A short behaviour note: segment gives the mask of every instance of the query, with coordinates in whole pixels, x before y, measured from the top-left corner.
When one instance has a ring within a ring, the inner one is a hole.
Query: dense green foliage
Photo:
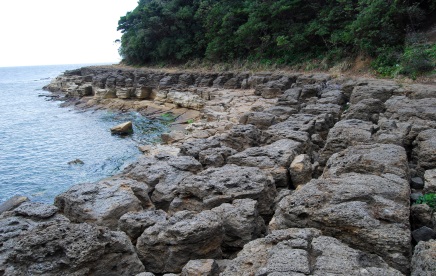
[[[426,204],[433,209],[436,209],[436,194],[432,193],[428,193],[430,194],[426,194],[419,197],[415,204]]]
[[[313,58],[322,58],[333,62],[351,54],[363,54],[382,57],[376,61],[375,67],[393,70],[404,50],[406,35],[419,29],[430,18],[435,15],[436,0],[247,0],[139,0],[137,8],[120,18],[118,30],[123,33],[121,41],[120,53],[127,64],[140,65],[150,63],[179,63],[194,59],[210,60],[216,62],[225,62],[239,59],[286,64],[293,64]],[[411,59],[416,54],[409,52]]]

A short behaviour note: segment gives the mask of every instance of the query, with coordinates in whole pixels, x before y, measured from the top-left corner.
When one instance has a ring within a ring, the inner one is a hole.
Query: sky
[[[116,31],[119,18],[136,7],[139,0],[11,0],[0,0],[0,67],[15,66],[97,63],[118,63],[121,59],[118,53],[118,45],[113,42],[121,37],[121,33]]]

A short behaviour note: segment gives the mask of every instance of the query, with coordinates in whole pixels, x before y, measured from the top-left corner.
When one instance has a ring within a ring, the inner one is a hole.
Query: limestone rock
[[[384,112],[385,108],[384,103],[377,99],[364,99],[355,104],[352,104],[345,114],[344,119],[357,119],[365,121],[370,121],[377,124],[379,118],[379,114]]]
[[[121,135],[125,135],[132,134],[133,132],[133,125],[131,121],[130,121],[118,125],[111,128],[111,133],[114,134]]]
[[[423,193],[427,194],[428,193],[436,193],[436,169],[431,169],[433,170],[426,170],[424,174],[424,176],[425,180]]]
[[[264,215],[271,215],[273,212],[273,203],[276,193],[276,189],[271,175],[257,168],[232,165],[226,165],[219,168],[209,168],[195,175],[185,178],[179,185],[177,191],[178,195],[171,204],[170,211],[186,210],[199,211],[206,209],[211,209],[225,203],[231,202],[235,199],[251,198],[258,201],[259,214]]]
[[[21,205],[23,203],[28,201],[30,200],[26,197],[22,196],[15,196],[11,198],[10,198],[1,204],[0,205],[0,215],[4,212],[13,210],[14,209]]]
[[[212,211],[218,214],[221,218],[223,222],[224,232],[223,249],[228,250],[242,249],[245,244],[259,237],[264,233],[266,229],[264,221],[258,212],[256,201],[251,199],[236,199],[232,204],[226,203],[223,204],[218,207],[212,209]]]
[[[192,260],[187,263],[183,268],[182,271],[181,276],[214,276],[219,275],[219,267],[216,261],[212,259],[204,259],[202,260]]]
[[[175,215],[165,222],[159,222],[145,230],[138,240],[136,245],[139,256],[145,267],[145,271],[150,271],[156,273],[163,273],[167,272],[180,273],[184,265],[190,260],[212,258],[221,258],[221,251],[220,247],[224,233],[220,217],[212,211],[205,211],[198,214],[187,211],[183,211],[173,214]]]
[[[300,154],[295,157],[289,167],[289,171],[292,183],[295,189],[296,188],[301,185],[303,185],[310,181],[312,177],[312,165],[310,156],[306,154]]]
[[[301,143],[287,139],[281,139],[269,145],[261,147],[252,147],[231,156],[227,160],[229,164],[233,164],[241,166],[257,167],[268,171],[272,174],[277,187],[289,187],[289,182],[287,169],[296,155],[303,150]]]
[[[232,148],[238,151],[241,151],[250,147],[259,146],[261,137],[261,132],[258,128],[253,125],[235,125],[227,134],[220,138],[221,144],[228,147]]]
[[[413,158],[417,161],[418,169],[421,175],[427,170],[436,168],[436,129],[430,129],[422,132],[417,136],[416,141],[416,146],[413,150]]]
[[[273,232],[264,238],[255,240],[246,245],[236,258],[232,260],[221,275],[223,276],[252,275],[359,275],[363,274],[374,275],[402,275],[400,272],[390,267],[379,257],[375,255],[366,253],[349,247],[347,245],[332,237],[322,236],[320,231],[315,229],[286,229]]]
[[[269,113],[261,112],[250,112],[245,114],[241,117],[239,122],[242,124],[250,124],[254,125],[260,129],[265,129],[272,125],[276,122],[276,117],[273,115]]]
[[[163,222],[167,219],[167,215],[164,211],[160,210],[150,210],[152,211],[134,212],[129,212],[120,217],[118,224],[118,228],[129,236],[133,243],[135,244],[138,237],[143,233],[145,229],[159,222]]]
[[[393,174],[385,174],[380,176],[351,173],[349,174],[342,174],[340,178],[320,179],[314,179],[280,201],[270,225],[270,229],[284,229],[292,227],[312,227],[322,230],[324,234],[332,236],[356,248],[373,254],[377,254],[393,267],[405,273],[409,267],[409,256],[411,249],[409,218],[409,182]]]
[[[114,177],[95,183],[89,183],[74,185],[67,191],[59,195],[55,198],[55,204],[64,215],[74,222],[92,222],[99,225],[108,227],[115,230],[118,225],[118,219],[124,214],[130,211],[140,211],[144,209],[154,208],[148,194],[151,190],[149,186],[131,179],[120,177]]]
[[[431,240],[429,241],[423,241],[419,242],[415,249],[412,259],[412,264],[411,262],[412,269],[411,276],[428,276],[433,275],[436,271],[436,240]]]
[[[219,167],[224,165],[227,163],[227,159],[228,157],[237,153],[237,151],[231,148],[227,147],[220,147],[216,148],[210,148],[203,150],[199,153],[199,160],[202,165],[208,167]]]
[[[387,101],[392,95],[394,90],[399,88],[399,86],[392,83],[386,84],[388,83],[374,83],[367,86],[356,86],[353,91],[351,95],[350,101],[353,105],[365,99],[377,99],[383,102]]]
[[[112,232],[107,229],[94,226],[85,223],[79,224],[63,223],[51,225],[40,225],[22,234],[19,239],[14,240],[14,249],[8,255],[2,268],[4,275],[91,275],[132,275],[145,270],[137,256],[134,248],[125,234],[121,232]]]
[[[199,156],[200,152],[211,148],[217,148],[221,146],[220,142],[217,139],[213,138],[209,138],[207,139],[194,139],[184,142],[180,147],[180,154],[183,155],[191,156],[199,160]]]
[[[336,177],[342,174],[353,172],[357,173],[378,175],[389,174],[394,174],[404,179],[409,180],[409,172],[407,155],[404,148],[396,145],[386,144],[371,144],[369,145],[363,145],[351,146],[343,151],[334,154],[328,161],[323,174],[323,178],[332,177]]]

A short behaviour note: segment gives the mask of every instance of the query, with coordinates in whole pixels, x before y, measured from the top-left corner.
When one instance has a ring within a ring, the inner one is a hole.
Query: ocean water
[[[82,67],[78,65],[57,65],[52,66],[17,67],[0,68],[0,203],[15,195],[22,195],[27,196],[34,201],[52,203],[55,196],[75,184],[95,181],[116,174],[139,156],[138,144],[149,144],[157,141],[160,134],[167,130],[167,126],[160,121],[151,121],[134,112],[119,114],[106,111],[79,111],[72,108],[60,108],[60,101],[52,101],[42,89],[53,78],[65,71]],[[135,134],[130,137],[120,137],[111,135],[109,130],[112,126],[132,119],[135,127]],[[69,165],[68,162],[77,159],[83,160],[84,165]]]

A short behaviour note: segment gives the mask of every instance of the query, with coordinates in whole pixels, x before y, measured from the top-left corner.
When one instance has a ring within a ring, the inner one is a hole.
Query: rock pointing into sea
[[[133,133],[133,125],[131,121],[130,121],[123,123],[113,127],[110,129],[112,134],[121,135],[128,135]]]

